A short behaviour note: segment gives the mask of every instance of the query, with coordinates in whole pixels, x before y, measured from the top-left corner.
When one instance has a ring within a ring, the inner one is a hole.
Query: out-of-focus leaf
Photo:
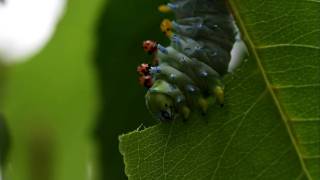
[[[104,4],[103,0],[86,1],[82,0],[69,0],[65,15],[58,26],[54,37],[41,53],[26,63],[7,68],[4,94],[1,103],[1,111],[5,115],[12,138],[12,146],[5,174],[5,179],[17,180],[26,179],[48,179],[69,180],[74,179],[81,180],[88,179],[92,174],[94,159],[92,155],[93,151],[89,136],[97,113],[97,91],[96,74],[94,70],[94,49],[96,45],[96,24],[101,8]],[[43,175],[43,171],[47,171],[47,175]],[[38,170],[38,174],[34,173]]]
[[[214,105],[206,118],[195,116],[185,124],[179,121],[168,124],[160,124],[142,131],[138,130],[120,137],[120,150],[123,155],[126,168],[126,173],[129,179],[282,179],[320,179],[320,95],[320,75],[319,68],[320,32],[319,16],[320,6],[319,1],[295,0],[289,1],[270,0],[266,1],[260,0],[236,0],[229,2],[250,50],[250,58],[238,71],[226,77],[226,100],[224,109]],[[203,119],[209,120],[207,124]]]

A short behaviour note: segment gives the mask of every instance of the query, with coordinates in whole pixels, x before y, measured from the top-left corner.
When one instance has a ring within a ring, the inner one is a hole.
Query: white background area
[[[3,62],[11,64],[15,62],[19,62],[36,53],[46,44],[52,35],[59,18],[63,12],[64,7],[66,3],[65,0],[5,0],[5,4],[0,2],[0,58]]]

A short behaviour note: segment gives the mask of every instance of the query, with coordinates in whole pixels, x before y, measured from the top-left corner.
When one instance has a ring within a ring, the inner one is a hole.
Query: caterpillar
[[[229,63],[233,57],[231,52],[237,41],[241,43],[240,33],[224,0],[172,0],[169,4],[159,6],[159,11],[165,13],[171,12],[175,14],[176,19],[172,21],[168,19],[164,19],[160,25],[161,30],[171,41],[169,46],[165,47],[155,41],[149,40],[143,42],[143,48],[147,53],[152,54],[153,58],[152,64],[141,64],[137,69],[138,73],[141,75],[139,79],[141,85],[145,86],[148,90],[145,96],[146,105],[151,114],[157,119],[163,122],[169,122],[180,116],[185,120],[189,118],[191,111],[195,109],[200,110],[201,114],[206,114],[208,110],[208,97],[213,96],[222,107],[224,103],[224,88],[223,77],[228,73]],[[235,59],[239,59],[239,52]]]

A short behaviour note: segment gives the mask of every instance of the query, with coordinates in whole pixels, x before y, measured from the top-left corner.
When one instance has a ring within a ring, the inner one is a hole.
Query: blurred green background
[[[118,149],[118,136],[133,130],[142,124],[148,126],[156,123],[149,115],[144,104],[144,96],[145,90],[138,84],[136,66],[143,62],[151,62],[151,57],[143,52],[141,45],[143,40],[154,39],[164,44],[169,43],[159,29],[160,20],[165,17],[157,11],[157,6],[166,1],[134,0],[95,0],[91,1],[79,0],[69,0],[64,17],[61,20],[53,37],[41,52],[25,63],[8,67],[0,66],[0,156],[4,171],[4,179],[17,180],[29,179],[36,180],[105,179],[125,179],[123,161]]]

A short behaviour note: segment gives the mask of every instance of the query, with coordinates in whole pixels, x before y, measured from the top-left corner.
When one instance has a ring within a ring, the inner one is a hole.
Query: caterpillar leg
[[[208,109],[208,103],[204,98],[200,97],[198,100],[198,104],[203,114],[206,114]]]
[[[224,91],[222,87],[220,86],[216,86],[213,90],[213,92],[215,96],[217,99],[217,100],[221,107],[224,105]]]
[[[161,22],[160,27],[161,31],[164,33],[165,33],[166,36],[170,38],[173,36],[172,27],[172,23],[169,19],[165,19]]]
[[[162,13],[168,13],[172,11],[172,9],[167,5],[160,5],[158,8],[158,10]]]
[[[180,110],[180,113],[183,117],[183,121],[186,121],[189,117],[191,111],[190,110],[187,106],[182,106]]]

